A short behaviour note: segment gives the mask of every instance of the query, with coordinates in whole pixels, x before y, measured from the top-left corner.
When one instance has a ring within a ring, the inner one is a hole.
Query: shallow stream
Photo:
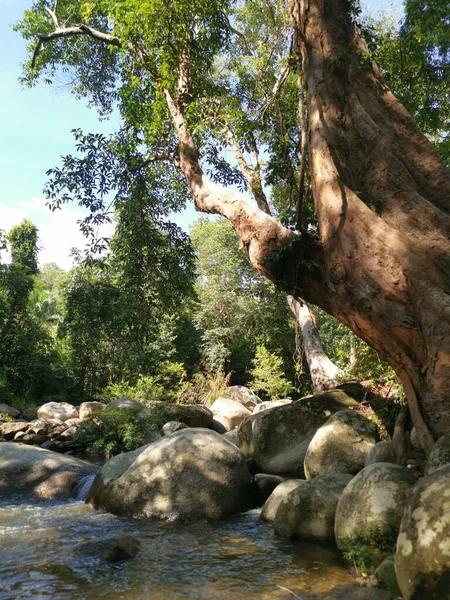
[[[259,519],[259,511],[251,511],[223,522],[212,524],[204,522],[189,525],[174,523],[124,519],[95,510],[79,501],[26,505],[0,504],[0,597],[4,600],[42,599],[89,600],[99,599],[130,600],[212,599],[243,600],[334,598],[342,584],[352,581],[336,550],[317,544],[282,540],[275,536],[272,527]],[[137,558],[112,565],[93,558],[72,557],[71,548],[78,543],[122,532],[138,535],[141,545]]]

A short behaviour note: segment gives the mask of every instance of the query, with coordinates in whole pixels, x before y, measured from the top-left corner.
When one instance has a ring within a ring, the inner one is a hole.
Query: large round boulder
[[[211,405],[210,409],[214,416],[215,420],[223,424],[227,431],[230,431],[238,426],[248,417],[252,414],[244,405],[239,402],[225,398],[219,398]]]
[[[339,473],[329,473],[305,482],[290,491],[283,499],[279,505],[273,524],[275,531],[284,537],[297,537],[314,539],[325,542],[334,542],[334,529],[336,508],[339,500],[346,486],[352,479],[351,475]]]
[[[433,600],[450,600],[450,465],[445,465],[418,481],[409,493],[400,528],[398,539],[395,565],[398,583],[404,598],[408,600],[428,599]]]
[[[14,419],[20,416],[20,411],[4,403],[0,403],[0,413],[5,414]]]
[[[236,385],[234,386],[226,387],[226,392],[229,397],[233,400],[240,403],[248,409],[252,411],[255,406],[261,403],[261,399],[250,389],[244,386]]]
[[[296,402],[277,407],[268,409],[250,416],[239,426],[237,438],[239,447],[247,458],[252,458],[261,470],[265,473],[287,475],[294,477],[303,477],[303,464],[308,446],[316,431],[323,424],[323,419],[314,412]]]
[[[391,544],[398,532],[405,504],[415,482],[415,476],[411,471],[401,466],[387,463],[375,463],[361,470],[347,486],[341,496],[336,510],[335,533],[336,542],[340,549],[345,550],[350,543],[359,541],[370,545],[377,541],[382,546]],[[381,543],[385,540],[386,544]]]
[[[450,433],[447,433],[438,439],[434,445],[432,450],[427,460],[425,468],[425,474],[430,474],[439,468],[447,464],[450,464]]]
[[[83,420],[88,418],[90,416],[102,412],[105,408],[105,404],[97,401],[90,402],[84,402],[80,404],[79,411],[79,418]]]
[[[39,407],[37,411],[37,417],[41,419],[59,419],[62,421],[66,421],[69,419],[80,417],[78,411],[73,405],[65,402],[49,402]]]
[[[380,462],[387,463],[397,464],[397,457],[396,453],[395,448],[392,442],[385,441],[381,441],[374,445],[369,451],[365,459],[365,466],[369,466],[371,464]]]
[[[141,452],[123,474],[89,496],[89,501],[98,507],[119,515],[139,517],[152,517],[190,521],[201,519],[217,520],[247,510],[251,507],[251,497],[250,476],[244,456],[236,447],[215,432],[201,428],[189,428],[160,439]]]
[[[284,481],[277,486],[275,488],[269,497],[266,501],[260,514],[260,518],[264,521],[271,523],[273,523],[276,517],[277,512],[280,505],[288,496],[291,491],[296,489],[305,484],[307,480],[297,479],[289,479]]]
[[[70,498],[75,488],[82,478],[97,471],[96,467],[74,457],[62,455],[37,447],[7,442],[2,442],[0,446],[0,498],[13,500],[18,497],[22,500],[44,500],[66,498]]]
[[[370,420],[354,412],[347,410],[334,413],[315,434],[306,452],[304,466],[306,478],[310,479],[324,474],[333,472],[355,474],[363,468],[367,454],[379,440],[377,428]]]
[[[357,402],[351,397],[341,390],[331,390],[320,394],[303,397],[298,401],[308,408],[319,413],[325,417],[328,417],[339,411],[350,409],[356,406]]]

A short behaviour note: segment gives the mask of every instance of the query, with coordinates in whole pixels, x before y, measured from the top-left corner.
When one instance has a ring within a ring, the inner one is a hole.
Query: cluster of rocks
[[[222,519],[257,506],[262,506],[261,518],[272,525],[277,535],[336,543],[343,551],[365,543],[381,587],[389,588],[384,597],[448,599],[450,564],[450,434],[439,439],[425,466],[426,477],[417,480],[417,471],[396,464],[392,444],[380,441],[377,428],[371,420],[355,411],[357,402],[340,390],[293,401],[283,400],[276,405],[264,403],[248,389],[230,388],[229,398],[220,398],[210,407],[173,408],[168,420],[154,440],[135,451],[121,454],[106,462],[93,479],[86,501],[97,508],[128,517],[149,517],[189,521]],[[5,494],[19,490],[49,497],[68,494],[82,478],[92,474],[92,467],[77,459],[6,441],[0,445],[0,490]],[[135,401],[121,399],[115,406],[125,408],[136,405]],[[19,470],[21,483],[10,489],[9,481]],[[394,539],[398,542],[395,556],[388,554]],[[81,414],[68,417],[64,422],[83,418]],[[45,453],[31,457],[31,452]]]

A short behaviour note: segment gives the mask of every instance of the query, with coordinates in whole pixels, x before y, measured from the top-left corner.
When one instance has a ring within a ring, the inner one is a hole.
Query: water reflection
[[[302,599],[335,597],[330,591],[352,580],[337,553],[318,544],[286,541],[275,537],[271,526],[258,520],[258,511],[252,511],[224,522],[211,524],[203,522],[190,525],[171,523],[131,520],[96,511],[80,502],[33,505],[0,506],[0,566],[1,596],[3,600],[34,599],[94,600],[98,598],[116,600],[226,599],[231,600]],[[134,560],[112,565],[93,558],[78,558],[71,555],[71,548],[78,543],[124,531],[138,535],[142,549]]]

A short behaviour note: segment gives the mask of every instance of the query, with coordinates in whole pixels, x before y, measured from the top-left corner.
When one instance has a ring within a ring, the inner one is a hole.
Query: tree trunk
[[[320,393],[326,390],[335,388],[339,384],[340,370],[330,359],[323,350],[313,313],[306,303],[296,300],[293,296],[288,296],[288,303],[291,310],[295,316],[300,328],[302,336],[305,355],[308,365],[315,393]]]
[[[310,143],[310,165],[315,206],[320,226],[321,260],[317,275],[323,285],[310,292],[298,288],[297,293],[320,306],[335,316],[387,358],[401,380],[408,398],[412,420],[418,431],[423,447],[429,450],[433,442],[431,435],[438,436],[450,429],[450,176],[432,145],[419,131],[410,115],[389,90],[375,64],[367,59],[368,51],[348,16],[349,1],[344,0],[290,0],[290,11],[299,53],[306,76]]]

